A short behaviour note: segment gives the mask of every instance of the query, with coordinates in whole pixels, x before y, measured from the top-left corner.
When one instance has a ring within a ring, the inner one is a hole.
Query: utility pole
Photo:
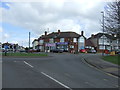
[[[29,52],[30,50],[30,31],[29,33]]]
[[[102,13],[102,17],[103,21],[102,19],[103,23],[102,21],[103,25],[103,51],[102,56],[104,56],[104,50],[105,46],[104,45],[104,11],[100,12]]]

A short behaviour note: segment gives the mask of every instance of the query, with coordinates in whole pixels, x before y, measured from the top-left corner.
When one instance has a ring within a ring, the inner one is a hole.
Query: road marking
[[[34,67],[25,61],[24,62],[24,63],[33,68]]]
[[[107,81],[107,79],[102,79],[105,81]]]
[[[55,79],[43,72],[41,72],[42,74],[56,82],[64,87],[70,89],[68,90],[72,90],[72,89],[59,81]]]
[[[118,88],[120,86],[116,85],[114,86]]]

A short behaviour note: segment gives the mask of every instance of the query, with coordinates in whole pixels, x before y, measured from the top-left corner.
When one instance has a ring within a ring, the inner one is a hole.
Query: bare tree
[[[120,37],[120,1],[115,1],[117,2],[109,2],[106,7],[105,10],[104,26],[106,32],[113,34],[116,34],[119,39]]]

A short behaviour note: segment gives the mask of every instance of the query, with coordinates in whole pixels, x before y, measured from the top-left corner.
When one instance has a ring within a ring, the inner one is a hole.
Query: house
[[[37,50],[38,48],[38,39],[34,39],[33,43],[32,41],[33,50]]]
[[[83,36],[83,32],[82,30],[81,35],[74,32],[61,32],[59,29],[58,32],[53,32],[49,34],[48,35],[46,31],[45,30],[45,35],[43,35],[38,38],[38,44],[40,51],[45,51],[46,53],[46,51],[50,52],[50,50],[57,49],[55,48],[62,49],[67,52],[78,52],[80,48],[85,46],[85,37]]]
[[[106,49],[109,50],[114,50],[118,48],[117,44],[118,46],[117,41],[117,39],[112,35],[110,35],[106,33],[98,33],[94,35],[92,33],[91,37],[86,40],[86,48],[93,48],[97,50],[99,52],[101,52]]]
[[[24,47],[20,46],[17,44],[10,43],[6,42],[8,43],[3,43],[2,45],[2,49],[4,49],[5,51],[5,49],[9,51],[19,51],[24,49]]]

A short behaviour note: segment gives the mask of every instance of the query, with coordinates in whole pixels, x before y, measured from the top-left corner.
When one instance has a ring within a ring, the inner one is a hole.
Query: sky
[[[100,21],[102,20],[102,16],[101,11],[104,11],[104,8],[106,4],[107,3],[102,1],[104,0],[39,0],[33,2],[33,0],[27,1],[29,0],[23,1],[19,0],[19,2],[4,2],[4,0],[1,1],[3,2],[0,2],[0,35],[1,37],[0,42],[5,43],[3,42],[17,43],[26,47],[27,45],[28,47],[28,33],[31,32],[31,42],[36,38],[37,38],[43,34],[44,34],[45,31],[49,31],[49,33],[53,32],[57,32],[58,28],[59,29],[62,31],[72,31],[80,34],[82,30],[83,32],[84,30],[84,36],[87,38],[91,36],[91,34],[95,34],[99,32],[102,32],[102,29]]]

